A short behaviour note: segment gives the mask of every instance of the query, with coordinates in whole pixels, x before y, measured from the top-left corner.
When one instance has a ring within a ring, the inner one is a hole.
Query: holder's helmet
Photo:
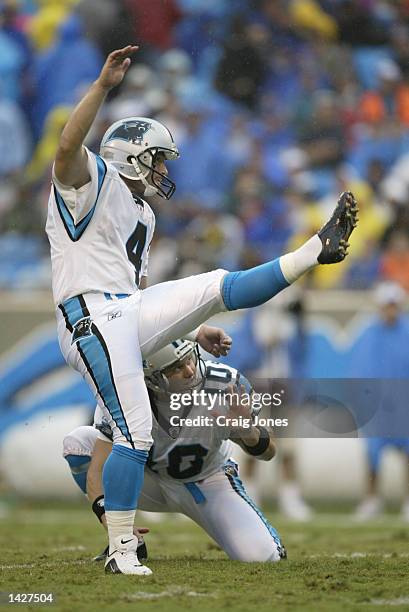
[[[196,373],[193,379],[186,382],[187,386],[185,391],[192,390],[202,384],[204,371],[202,360],[199,353],[197,343],[188,340],[180,339],[169,344],[146,359],[143,364],[146,383],[148,387],[155,391],[168,392],[171,390],[171,385],[166,375],[166,371],[173,367],[182,366],[189,358],[193,358],[196,368]]]
[[[144,196],[151,196],[157,194],[167,199],[171,197],[175,190],[175,183],[165,175],[154,168],[155,159],[158,154],[162,153],[167,160],[173,160],[179,158],[179,152],[170,132],[163,124],[156,120],[143,117],[131,117],[116,122],[108,128],[102,139],[100,147],[100,153],[102,157],[113,165],[124,178],[141,181],[145,187]]]

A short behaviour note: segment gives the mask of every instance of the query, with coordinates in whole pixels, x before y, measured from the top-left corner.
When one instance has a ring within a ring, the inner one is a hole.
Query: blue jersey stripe
[[[97,201],[100,192],[102,187],[103,182],[105,178],[107,170],[107,167],[105,161],[99,155],[95,155],[97,164],[98,178],[98,183],[96,201]]]
[[[95,202],[89,212],[76,224],[64,200],[54,184],[54,193],[58,211],[63,222],[65,228],[69,236],[72,241],[78,241],[81,237],[88,226],[93,216],[101,189],[106,175],[107,169],[105,162],[100,156],[96,155],[97,170],[98,174],[97,191]]]

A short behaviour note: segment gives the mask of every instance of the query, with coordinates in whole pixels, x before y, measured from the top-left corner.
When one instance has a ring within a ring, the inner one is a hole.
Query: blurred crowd
[[[0,0],[0,288],[49,287],[48,247],[43,233],[52,163],[61,130],[73,106],[97,75],[108,52],[131,42],[141,46],[122,86],[111,93],[86,143],[97,152],[100,138],[110,123],[129,115],[153,116],[168,125],[182,154],[179,161],[169,163],[169,172],[178,189],[171,202],[154,201],[158,221],[150,268],[150,283],[221,267],[240,269],[261,263],[297,246],[322,225],[342,189],[352,189],[360,203],[360,228],[352,235],[350,255],[344,265],[317,268],[304,282],[316,288],[368,288],[381,279],[393,280],[409,290],[409,122],[409,0],[116,0]]]

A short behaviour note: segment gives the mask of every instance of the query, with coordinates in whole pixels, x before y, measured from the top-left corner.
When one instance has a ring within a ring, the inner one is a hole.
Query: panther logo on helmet
[[[151,127],[152,125],[150,122],[138,120],[134,120],[132,121],[125,121],[114,130],[108,137],[107,142],[112,140],[119,139],[127,141],[131,141],[136,144],[141,145],[143,140],[144,136]]]

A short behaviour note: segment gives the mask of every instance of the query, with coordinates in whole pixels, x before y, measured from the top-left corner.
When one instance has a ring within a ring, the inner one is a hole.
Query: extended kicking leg
[[[233,310],[254,307],[264,303],[294,282],[307,271],[319,264],[328,264],[341,262],[346,256],[349,244],[348,240],[357,222],[358,206],[351,192],[343,192],[340,197],[336,207],[331,217],[321,230],[298,249],[279,258],[249,270],[229,273],[223,278],[222,291],[223,300],[228,310]]]
[[[145,358],[174,340],[183,336],[216,314],[224,311],[255,307],[268,301],[316,265],[340,262],[346,257],[349,237],[357,223],[357,204],[351,192],[344,192],[340,197],[337,205],[331,217],[321,230],[297,250],[267,263],[245,271],[231,272],[219,270],[174,281],[158,284],[144,290],[141,295],[141,305],[138,324],[141,350]]]

